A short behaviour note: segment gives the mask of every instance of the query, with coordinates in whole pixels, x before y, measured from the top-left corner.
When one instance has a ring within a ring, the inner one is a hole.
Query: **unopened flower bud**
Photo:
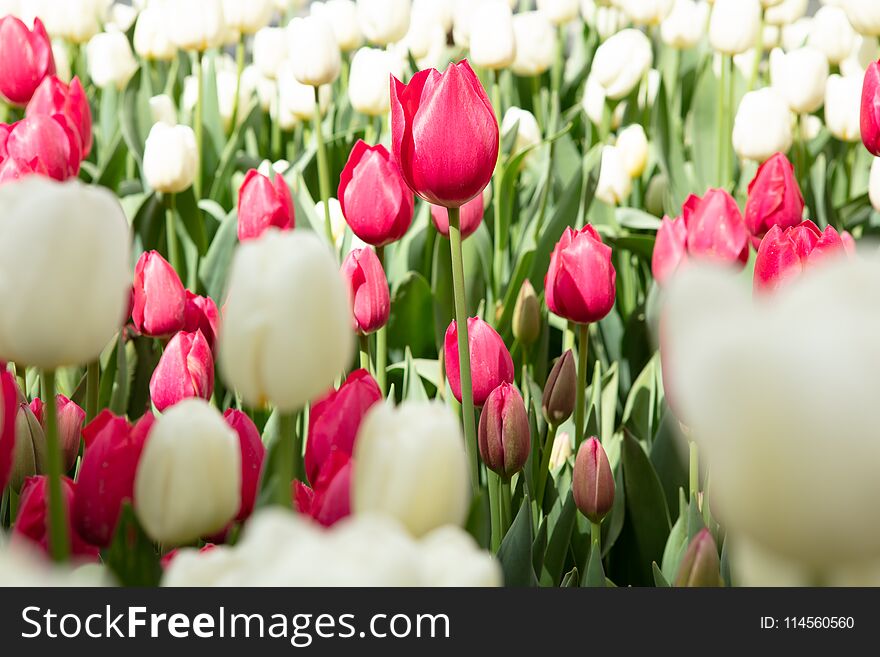
[[[9,482],[13,490],[20,492],[26,480],[30,477],[44,473],[47,466],[47,447],[44,432],[38,420],[28,405],[20,403],[16,417],[15,430],[16,437]]]
[[[679,566],[678,572],[674,583],[676,587],[698,588],[703,587],[719,587],[723,585],[720,573],[720,562],[717,546],[709,530],[704,528],[692,540]]]
[[[596,438],[592,437],[583,443],[577,453],[572,479],[572,490],[575,502],[578,508],[591,522],[599,523],[611,509],[614,501],[615,487],[613,476],[605,450]]]
[[[557,426],[570,417],[574,409],[576,397],[577,380],[574,359],[571,350],[567,350],[556,362],[551,371],[546,382],[542,399],[542,407],[545,418],[549,424]]]
[[[514,337],[522,344],[528,346],[534,343],[540,335],[541,329],[541,318],[540,305],[535,291],[530,281],[526,279],[522,285],[515,304],[513,313],[512,326]]]
[[[499,475],[502,479],[507,480],[522,469],[529,455],[530,445],[530,430],[528,418],[523,400],[517,389],[505,382],[498,386],[488,397],[482,411],[479,424],[478,444],[481,457],[486,466]]]

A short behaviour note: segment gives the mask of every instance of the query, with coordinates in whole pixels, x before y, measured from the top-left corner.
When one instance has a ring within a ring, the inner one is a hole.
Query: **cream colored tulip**
[[[173,59],[177,54],[178,49],[175,43],[171,40],[169,23],[170,19],[170,14],[166,7],[166,1],[160,2],[151,2],[139,15],[136,22],[133,40],[135,52],[144,59],[165,61]]]
[[[384,46],[398,41],[403,38],[409,29],[411,5],[410,0],[357,0],[358,18],[361,30],[368,40],[372,43],[380,46]]]
[[[204,51],[224,44],[228,36],[228,27],[225,21],[221,0],[172,0],[166,6],[166,18],[171,40],[179,49],[194,51]]]
[[[621,153],[625,170],[632,179],[639,178],[644,173],[648,160],[648,141],[643,127],[638,124],[633,124],[622,130],[618,135],[616,145]]]
[[[371,116],[378,116],[386,114],[390,111],[390,79],[392,75],[399,79],[403,77],[403,61],[392,51],[364,47],[357,51],[352,59],[349,79],[348,94],[352,108],[361,113]]]
[[[855,33],[844,10],[839,7],[827,6],[821,8],[815,15],[810,25],[808,44],[821,50],[831,64],[838,64],[848,57],[855,46]]]
[[[310,15],[321,17],[330,24],[339,47],[342,51],[347,52],[355,50],[363,44],[364,38],[358,22],[358,11],[354,0],[328,0],[324,2],[315,2],[310,5]]]
[[[632,181],[626,168],[622,151],[617,146],[605,145],[602,151],[600,171],[595,194],[596,198],[610,205],[618,205],[629,196],[632,190]]]
[[[508,67],[514,62],[516,51],[516,46],[513,22],[513,15],[508,5],[500,0],[479,4],[471,14],[470,37],[470,59],[473,64],[480,67],[495,70]]]
[[[187,189],[193,184],[198,164],[198,154],[194,131],[187,125],[169,125],[160,121],[153,125],[147,138],[145,146],[143,165],[144,176],[152,189],[162,193],[178,193]]]
[[[781,94],[771,86],[747,93],[742,99],[735,117],[732,138],[734,150],[741,158],[758,162],[762,162],[777,152],[787,152],[792,143],[792,117],[788,106]]]
[[[805,46],[785,54],[781,49],[774,49],[771,53],[770,61],[772,85],[778,90],[795,114],[809,114],[819,109],[824,102],[825,88],[829,73],[828,60],[823,52],[812,46]]]
[[[825,103],[825,123],[832,135],[840,140],[853,143],[858,142],[861,136],[860,125],[860,116],[862,85],[862,78],[853,76],[842,76],[834,74],[830,76],[827,81]]]
[[[534,11],[515,14],[513,18],[513,28],[515,40],[515,57],[511,67],[514,73],[521,76],[533,76],[542,74],[552,66],[555,57],[557,36],[552,24],[542,13]]]
[[[223,0],[222,5],[225,22],[228,27],[242,34],[253,34],[270,24],[274,11],[273,0]]]
[[[118,89],[123,89],[139,67],[134,57],[127,38],[124,34],[117,32],[96,34],[87,44],[86,51],[90,78],[95,85],[101,88],[114,87]]]
[[[650,68],[653,60],[651,43],[642,31],[634,29],[625,29],[609,38],[599,46],[593,59],[590,76],[604,88],[606,96],[610,99],[617,100],[624,98],[639,84]]]
[[[341,65],[341,57],[340,50],[330,24],[323,18],[312,16],[304,18],[295,18],[288,25],[288,61],[295,77],[302,84],[315,87],[331,83],[339,76]]]
[[[709,41],[712,47],[721,54],[731,55],[741,53],[756,45],[761,23],[761,6],[758,0],[715,0],[711,14],[709,28]]]

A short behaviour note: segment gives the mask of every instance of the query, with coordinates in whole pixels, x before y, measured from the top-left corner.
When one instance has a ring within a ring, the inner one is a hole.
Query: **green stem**
[[[316,86],[314,90],[315,107],[313,121],[315,136],[317,144],[317,156],[319,180],[319,187],[320,195],[324,210],[325,228],[330,245],[334,245],[329,204],[330,192],[330,183],[329,168],[324,140],[322,132],[322,126],[319,91],[320,88]]]
[[[494,246],[493,271],[493,289],[496,300],[501,298],[501,290],[503,271],[504,232],[502,228],[501,197],[502,180],[504,173],[504,168],[500,152],[495,165],[495,171],[493,177]],[[499,77],[499,73],[496,69],[493,73],[492,94],[492,101],[499,126],[502,120]]]
[[[498,476],[492,470],[487,470],[487,484],[489,497],[490,515],[490,547],[492,552],[497,553],[501,542],[500,493],[500,484]]]
[[[19,502],[19,494],[10,486],[8,489],[9,494],[8,498],[9,510],[9,526],[13,527],[17,514]]]
[[[371,368],[370,347],[370,342],[369,335],[361,334],[359,337],[360,363],[360,367],[370,372]]]
[[[558,426],[551,424],[548,428],[548,430],[544,445],[538,479],[536,495],[539,510],[543,508],[543,504],[546,487],[549,475],[550,463],[553,448],[558,430]]]
[[[375,124],[371,117],[368,117],[368,121],[365,127],[364,141],[371,145],[375,143],[376,139],[376,131]]]
[[[194,180],[194,191],[197,203],[201,198],[202,184],[203,132],[203,112],[204,104],[203,100],[204,86],[202,60],[202,56],[200,52],[196,52],[194,56],[194,60],[196,68],[197,88],[198,93],[196,101],[194,119],[194,129],[197,151],[196,174]]]
[[[175,57],[172,61],[168,71],[163,92],[173,98],[175,96],[174,92],[174,88],[178,75],[180,63],[178,57]]]
[[[290,508],[292,501],[291,483],[296,479],[303,480],[303,471],[300,439],[296,429],[296,413],[281,413],[279,417],[279,428],[276,467],[277,484],[275,501],[279,505]]]
[[[575,420],[575,453],[579,447],[583,439],[585,419],[585,396],[586,380],[587,360],[589,344],[588,323],[579,325],[578,359],[576,399]]]
[[[475,493],[479,488],[479,468],[477,450],[468,337],[468,319],[466,309],[464,268],[460,227],[460,208],[448,208],[450,245],[451,253],[455,318],[457,330],[462,407],[461,406],[466,448],[469,458],[472,486]]]
[[[726,55],[722,55],[721,62],[721,71],[718,82],[718,98],[719,106],[717,116],[717,145],[718,149],[717,176],[717,183],[719,187],[723,187],[726,181],[726,155],[727,145],[730,140],[730,135],[726,134],[726,122],[725,111],[727,111],[727,103],[725,99],[727,91],[727,66],[729,57]]]
[[[100,370],[100,364],[97,359],[88,364],[87,369],[86,413],[86,421],[87,423],[94,419],[98,414]]]
[[[62,457],[57,428],[57,413],[55,395],[55,370],[47,370],[42,372],[42,384],[45,404],[44,419],[46,430],[45,434],[47,447],[49,503],[49,539],[51,556],[55,561],[62,562],[68,558],[69,552],[69,542],[67,518],[62,496]]]
[[[166,212],[166,238],[169,262],[175,271],[180,275],[182,274],[178,236],[176,228],[175,196],[172,192],[164,196]]]
[[[500,492],[499,496],[501,529],[500,532],[502,540],[507,533],[512,521],[512,501],[510,480],[500,479],[499,484]]]
[[[276,110],[274,118],[270,115],[271,134],[270,132],[270,159],[276,159],[280,157],[282,149],[282,140],[280,122],[281,103],[280,86],[276,94],[275,105]]]
[[[541,95],[541,75],[535,75],[531,77],[532,93],[532,108],[538,125],[543,129],[545,128],[544,124],[543,109]]]
[[[757,40],[755,47],[755,55],[749,80],[747,91],[751,91],[754,89],[757,82],[760,65],[763,57],[763,49],[764,12],[762,8],[758,31]]]
[[[17,380],[19,386],[23,394],[27,397],[28,390],[27,389],[27,371],[25,366],[19,363],[15,363],[15,373]]]
[[[387,326],[382,325],[376,333],[376,379],[380,390],[384,396],[386,392],[387,346]],[[380,246],[376,248],[376,253],[384,272],[385,270],[385,246]]]
[[[689,441],[689,492],[690,498],[695,498],[699,491],[699,461],[697,444],[693,441]]]
[[[235,95],[233,99],[233,108],[231,118],[230,133],[234,131],[237,124],[239,108],[239,102],[242,76],[245,64],[245,35],[241,33],[236,49],[237,76],[236,80]]]
[[[597,549],[601,550],[601,523],[591,522],[591,541],[592,549]]]

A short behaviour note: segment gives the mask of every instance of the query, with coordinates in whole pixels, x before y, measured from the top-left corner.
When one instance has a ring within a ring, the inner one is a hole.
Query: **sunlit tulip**
[[[860,117],[863,81],[859,78],[854,76],[841,76],[834,74],[827,79],[825,102],[825,124],[833,136],[842,141],[849,142],[857,142],[860,138]]]
[[[403,38],[409,28],[411,5],[410,0],[357,0],[358,18],[361,30],[368,40],[376,45],[383,46],[396,42]]]
[[[63,395],[57,393],[56,398],[57,432],[63,458],[62,465],[62,471],[69,471],[74,465],[79,454],[83,425],[86,418],[86,413],[79,405]],[[44,413],[45,408],[41,399],[36,398],[31,401],[29,407],[45,432],[47,419]]]
[[[178,47],[171,37],[171,28],[169,24],[171,20],[171,15],[167,8],[167,2],[161,3],[152,2],[139,13],[135,26],[133,42],[135,52],[144,59],[165,61],[173,59],[177,54]]]
[[[390,296],[388,283],[382,266],[373,248],[353,249],[343,261],[341,272],[348,286],[355,329],[361,335],[373,333],[387,324],[390,313]]]
[[[310,6],[310,15],[322,17],[330,24],[336,38],[337,44],[342,51],[347,52],[354,50],[362,44],[364,38],[358,22],[358,11],[354,0],[327,0],[323,2],[313,2]]]
[[[461,207],[459,219],[461,238],[465,239],[476,231],[482,223],[485,210],[484,194],[482,193]],[[444,237],[449,238],[449,224],[448,211],[445,207],[432,204],[430,209],[432,222],[439,233]]]
[[[137,516],[146,533],[154,540],[169,545],[185,544],[205,535],[210,535],[223,529],[238,513],[241,501],[241,452],[238,435],[225,421],[220,412],[201,399],[187,399],[170,408],[156,420],[149,432],[139,462],[134,482],[134,505]]]
[[[169,96],[165,94],[160,94],[149,99],[150,112],[153,123],[162,122],[172,126],[178,123],[177,109],[173,99]]]
[[[611,509],[614,501],[615,491],[614,479],[606,453],[600,442],[594,436],[582,443],[578,450],[572,475],[572,491],[574,500],[580,512],[594,523],[600,523]]]
[[[514,73],[521,76],[532,76],[542,74],[552,66],[556,50],[556,32],[545,14],[537,11],[516,13],[513,17],[513,26],[515,45],[515,57],[511,67]]]
[[[491,179],[498,156],[499,144],[499,129],[492,106],[481,84],[467,62],[451,64],[442,75],[435,69],[417,72],[407,86],[394,79],[391,92],[393,153],[405,181],[414,192],[428,202],[447,207],[460,207],[483,191]],[[442,122],[435,120],[440,115],[445,116]]]
[[[803,217],[804,201],[791,162],[781,153],[777,153],[760,166],[754,178],[749,185],[744,217],[746,227],[752,237],[752,243],[757,248],[762,237],[774,226],[778,226],[783,230],[800,224]]]
[[[470,59],[476,66],[492,70],[496,70],[508,67],[513,63],[515,56],[515,38],[513,24],[513,16],[511,10],[505,2],[485,2],[475,7],[471,15],[471,23],[469,34]]]
[[[252,169],[247,173],[239,191],[238,206],[238,237],[240,241],[257,238],[270,227],[286,230],[292,229],[295,224],[294,206],[288,185],[282,175],[275,174],[274,181]]]
[[[514,368],[511,356],[501,337],[488,323],[477,317],[468,318],[467,327],[473,395],[473,401],[476,406],[482,406],[493,390],[503,383],[512,383],[514,378]],[[444,361],[447,380],[454,397],[461,402],[461,380],[457,342],[458,336],[456,323],[453,319],[446,332],[444,342]]]
[[[87,96],[78,77],[74,77],[69,86],[54,76],[47,76],[37,89],[27,106],[25,116],[32,116],[37,114],[50,115],[60,114],[67,118],[75,128],[80,138],[81,152],[82,158],[86,158],[90,153],[92,145],[92,118]]]
[[[537,0],[537,9],[544,14],[556,25],[563,25],[577,16],[579,7],[578,0]]]
[[[14,456],[16,440],[16,418],[18,403],[18,388],[13,374],[4,368],[0,368],[0,489],[5,488],[8,482]]]
[[[268,25],[272,18],[274,8],[272,0],[249,0],[245,2],[238,0],[223,0],[222,5],[224,19],[227,26],[243,34],[253,34]]]
[[[0,94],[13,104],[23,105],[27,103],[44,78],[55,73],[55,64],[49,37],[40,19],[35,20],[33,30],[28,30],[27,26],[15,16],[0,16]]]
[[[621,155],[626,173],[633,179],[641,177],[645,170],[648,160],[648,141],[643,127],[639,124],[632,124],[621,131],[617,136],[616,145]]]
[[[464,521],[469,504],[469,480],[467,459],[460,424],[455,414],[444,404],[425,402],[406,402],[397,408],[379,403],[369,411],[361,424],[354,453],[355,464],[352,476],[352,503],[355,514],[378,513],[389,515],[403,524],[417,538],[443,525],[459,525]]]
[[[150,251],[142,254],[136,263],[132,296],[132,320],[135,327],[142,334],[153,337],[164,337],[175,333],[183,328],[185,320],[186,296],[184,288],[177,273],[165,259],[156,251]]]
[[[447,45],[447,32],[435,18],[431,9],[424,9],[414,6],[408,31],[402,40],[393,46],[401,58],[405,59],[407,55],[411,55],[420,69],[437,67],[442,64]],[[436,3],[432,0],[428,0],[427,7],[440,6],[443,3]]]
[[[607,39],[625,27],[629,22],[629,18],[625,13],[615,6],[609,6],[589,0],[581,0],[581,13],[586,23],[595,30],[602,40]]]
[[[542,137],[540,128],[534,115],[528,111],[512,105],[505,111],[500,130],[502,135],[506,135],[516,127],[516,136],[511,153],[515,154],[534,147],[541,143]]]
[[[592,226],[588,224],[578,232],[568,226],[553,251],[548,271],[545,278],[545,300],[550,311],[561,317],[580,324],[593,323],[605,317],[613,309],[616,293],[616,273],[611,260],[611,248],[603,243],[600,236]]]
[[[98,33],[88,42],[86,50],[89,66],[89,75],[93,83],[100,88],[114,87],[118,89],[124,88],[127,83],[138,69],[138,64],[135,59],[127,38],[123,33],[115,32]]]
[[[762,240],[756,257],[754,275],[754,287],[756,291],[767,292],[775,291],[806,270],[829,257],[839,257],[845,254],[844,245],[838,232],[830,225],[822,232],[812,221],[805,221],[799,225],[783,229],[778,226],[772,227]]]
[[[741,158],[762,162],[777,152],[787,152],[792,143],[791,113],[787,104],[781,95],[773,87],[769,87],[746,93],[743,97],[737,110],[733,128],[732,139],[734,150]]]
[[[618,205],[629,196],[632,190],[632,180],[627,169],[622,149],[617,146],[605,145],[602,152],[599,178],[597,184],[595,194],[596,198],[610,205]]]
[[[214,388],[214,366],[212,348],[200,330],[192,333],[182,331],[173,336],[164,349],[149,382],[150,397],[155,408],[160,412],[184,399],[195,397],[210,399]]]
[[[838,64],[849,56],[855,45],[855,33],[847,17],[846,13],[841,7],[831,6],[824,6],[817,11],[810,25],[808,44],[823,52],[831,64]]]
[[[219,350],[221,371],[229,385],[235,387],[247,404],[258,408],[272,402],[281,412],[294,412],[326,390],[348,363],[354,343],[347,293],[335,259],[326,244],[309,231],[278,231],[270,228],[261,237],[238,246],[231,266]]]
[[[199,52],[222,45],[227,35],[227,29],[221,0],[173,0],[166,5],[166,13],[165,17],[172,42],[180,49]]]
[[[876,37],[880,36],[880,6],[871,0],[845,0],[842,6],[846,12],[850,22],[857,32],[868,37]]]
[[[613,4],[622,9],[632,22],[638,25],[657,25],[667,17],[672,9],[673,0],[614,0]]]
[[[266,451],[259,432],[255,424],[244,412],[230,408],[225,411],[224,418],[227,424],[238,434],[241,457],[241,480],[240,505],[235,520],[241,522],[247,519],[253,511],[259,489],[262,474]]]
[[[293,74],[293,66],[289,59],[284,61],[279,69],[278,88],[278,97],[274,107],[273,119],[278,120],[283,130],[291,130],[300,122],[313,119],[316,110],[315,95],[315,88],[299,82]],[[319,109],[322,114],[327,110],[331,96],[331,89],[330,85],[319,86]]]
[[[808,6],[808,0],[784,0],[772,6],[767,6],[764,15],[764,20],[769,24],[782,26],[789,25],[802,18],[806,13]]]
[[[160,122],[153,125],[146,139],[143,163],[143,173],[149,185],[155,190],[162,193],[176,193],[184,191],[194,183],[199,155],[197,149],[194,131],[187,125],[169,125]]]
[[[619,100],[627,96],[642,80],[652,63],[653,59],[651,43],[644,33],[635,29],[625,29],[612,36],[599,46],[593,59],[590,76],[604,88],[607,97],[613,100]]]
[[[368,48],[361,48],[354,55],[351,62],[348,90],[348,95],[352,108],[361,113],[371,116],[386,115],[390,110],[390,89],[389,82],[392,75],[396,78],[402,77],[403,63],[397,55],[391,51]]]
[[[876,156],[880,156],[880,62],[873,62],[866,70],[862,84],[860,104],[860,130],[863,143],[869,152]]]
[[[277,27],[266,27],[255,33],[253,41],[253,63],[262,75],[271,79],[277,78],[281,64],[287,57],[287,33],[285,29]]]
[[[287,25],[288,47],[288,58],[295,78],[302,84],[314,87],[331,83],[338,77],[341,66],[341,57],[340,50],[331,26],[324,18],[313,16],[302,18],[295,18]]]
[[[0,358],[48,369],[89,362],[96,359],[121,326],[129,302],[131,285],[129,224],[115,196],[104,188],[87,186],[75,181],[60,183],[38,176],[0,185],[0,241],[8,251],[0,263],[0,280],[15,281],[15,285],[0,286],[0,299],[4,320],[0,326]],[[65,230],[57,230],[60,221]]]
[[[502,383],[488,396],[482,411],[479,424],[478,443],[480,455],[487,467],[503,479],[508,480],[523,468],[529,455],[531,443],[529,421],[522,397],[516,389],[508,383]]]
[[[43,114],[34,114],[11,125],[0,124],[0,162],[19,163],[28,165],[22,171],[40,173],[60,181],[74,177],[78,174],[82,157],[81,146],[81,139],[76,126],[62,114],[47,115]],[[3,178],[14,178],[19,177],[6,174]]]
[[[83,44],[100,31],[102,22],[106,19],[106,12],[110,4],[109,0],[29,0],[21,3],[22,18],[29,23],[38,16],[45,22],[46,29],[53,38],[61,38],[75,44]]]
[[[709,41],[713,49],[723,54],[732,55],[744,52],[755,45],[761,25],[761,6],[758,0],[716,0],[713,5],[709,27]]]
[[[773,87],[777,89],[788,104],[790,109],[797,114],[809,114],[820,108],[824,101],[825,87],[829,72],[828,60],[823,52],[812,46],[805,46],[785,54],[781,49],[774,49],[771,54],[771,75]]]
[[[686,50],[694,47],[702,38],[704,34],[709,5],[693,0],[674,0],[671,11],[662,21],[660,27],[661,38],[666,45],[681,50]]]

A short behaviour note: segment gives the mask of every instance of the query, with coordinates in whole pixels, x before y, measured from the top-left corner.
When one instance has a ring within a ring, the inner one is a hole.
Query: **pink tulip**
[[[79,453],[83,427],[86,417],[86,413],[80,406],[63,395],[57,393],[56,400],[58,437],[63,456],[63,465],[64,471],[69,471],[73,466]],[[46,419],[44,415],[45,406],[42,399],[36,398],[28,405],[45,432],[46,426]]]
[[[294,229],[295,224],[295,215],[293,202],[286,180],[279,174],[275,174],[274,182],[254,169],[250,169],[247,174],[239,191],[238,208],[238,237],[240,241],[258,238],[269,226],[284,230]]]
[[[548,308],[559,316],[579,324],[593,323],[605,317],[613,308],[616,296],[616,273],[611,260],[611,248],[603,243],[600,236],[589,223],[580,232],[567,227],[554,249],[545,279],[545,298]]]
[[[260,434],[255,424],[245,413],[234,409],[227,409],[224,414],[224,418],[229,426],[235,430],[238,435],[241,449],[241,466],[242,470],[241,487],[241,501],[236,520],[241,523],[250,516],[254,508],[262,474],[266,450],[262,442]]]
[[[599,523],[611,509],[613,505],[615,493],[614,479],[606,453],[601,444],[596,438],[592,437],[584,442],[580,447],[577,454],[572,476],[572,490],[575,503],[583,515],[593,522]]]
[[[693,195],[684,203],[683,216],[687,229],[687,246],[689,255],[699,259],[744,266],[748,258],[749,236],[741,213],[733,197],[724,190],[710,188],[702,198]]]
[[[860,126],[861,136],[864,146],[875,156],[880,156],[880,61],[869,64],[865,74],[862,91],[860,117]]]
[[[754,178],[749,185],[744,219],[747,229],[751,236],[751,243],[757,249],[763,236],[776,224],[783,230],[801,223],[803,219],[804,200],[794,173],[794,167],[783,153],[777,153],[760,166]]]
[[[36,476],[27,478],[22,489],[18,511],[13,530],[13,540],[26,539],[49,554],[49,508],[48,480],[46,476]],[[78,532],[72,522],[72,509],[78,488],[77,483],[66,477],[61,477],[62,502],[65,508],[65,514],[68,525],[69,546],[71,555],[82,560],[96,560],[99,554],[99,549]]]
[[[508,480],[523,468],[529,456],[531,442],[529,421],[523,399],[519,392],[508,383],[504,382],[491,392],[484,405],[479,422],[478,445],[481,458],[488,468],[496,473],[504,480]]]
[[[407,86],[393,77],[391,81],[391,113],[393,153],[406,183],[418,196],[433,204],[451,208],[460,207],[481,193],[491,180],[499,153],[499,129],[493,108],[478,78],[466,60],[458,64],[451,64],[443,74],[432,68],[416,73]]]
[[[197,295],[187,289],[185,293],[186,297],[183,330],[187,332],[201,331],[203,335],[213,350],[215,346],[219,328],[220,316],[216,303],[211,298]]]
[[[352,250],[343,262],[341,270],[349,290],[355,329],[359,334],[366,335],[374,332],[387,324],[390,314],[390,296],[388,283],[380,261],[371,247]]]
[[[158,410],[162,411],[186,398],[200,397],[207,400],[212,396],[214,385],[214,368],[213,355],[209,344],[200,330],[193,333],[181,331],[174,336],[166,346],[154,371],[149,384],[150,394],[153,403]]]
[[[171,265],[156,251],[150,251],[141,255],[136,265],[133,286],[132,319],[135,327],[141,334],[152,337],[164,337],[182,330],[185,321],[186,293],[178,275]]]
[[[27,106],[26,111],[27,117],[39,114],[52,116],[58,114],[64,115],[76,129],[80,139],[82,158],[86,158],[90,153],[92,146],[92,116],[87,96],[78,77],[74,77],[69,86],[54,75],[45,78],[35,92]]]
[[[16,419],[18,404],[18,387],[13,374],[6,370],[5,363],[0,362],[0,491],[5,488],[8,482],[12,465],[16,439]]]
[[[492,391],[503,383],[512,383],[514,378],[514,370],[512,358],[500,335],[487,323],[479,317],[468,318],[467,329],[470,359],[474,406],[483,406]],[[446,375],[453,395],[461,403],[461,389],[458,346],[457,342],[458,336],[456,323],[453,319],[445,334],[444,349]]]
[[[683,217],[672,219],[664,217],[657,233],[652,258],[652,273],[658,284],[664,284],[670,277],[687,259],[687,228]]]
[[[37,88],[44,78],[55,73],[55,64],[49,37],[40,19],[35,17],[33,31],[29,30],[23,22],[14,16],[0,17],[0,94],[13,104],[24,105],[29,101]]]
[[[460,210],[459,223],[462,239],[466,238],[475,232],[479,227],[482,221],[484,214],[484,203],[482,192],[462,206]],[[436,205],[431,205],[430,209],[433,223],[438,232],[445,237],[449,238],[449,224],[448,211],[445,207]]]
[[[292,490],[296,506],[300,513],[311,517],[322,526],[330,526],[351,514],[351,487],[352,461],[349,455],[342,452],[333,452],[322,467],[312,489],[299,481],[293,481]]]
[[[80,137],[72,123],[64,114],[57,113],[53,115],[34,114],[11,125],[0,124],[0,161],[12,159],[20,171],[41,172],[56,180],[64,180],[78,175],[82,154]],[[4,174],[8,178],[16,177]]]
[[[812,221],[805,221],[799,225],[783,230],[775,225],[763,239],[757,253],[753,280],[755,292],[772,292],[798,275],[827,257],[843,256],[847,253],[845,245],[839,234],[832,226],[828,226],[823,233]]]

